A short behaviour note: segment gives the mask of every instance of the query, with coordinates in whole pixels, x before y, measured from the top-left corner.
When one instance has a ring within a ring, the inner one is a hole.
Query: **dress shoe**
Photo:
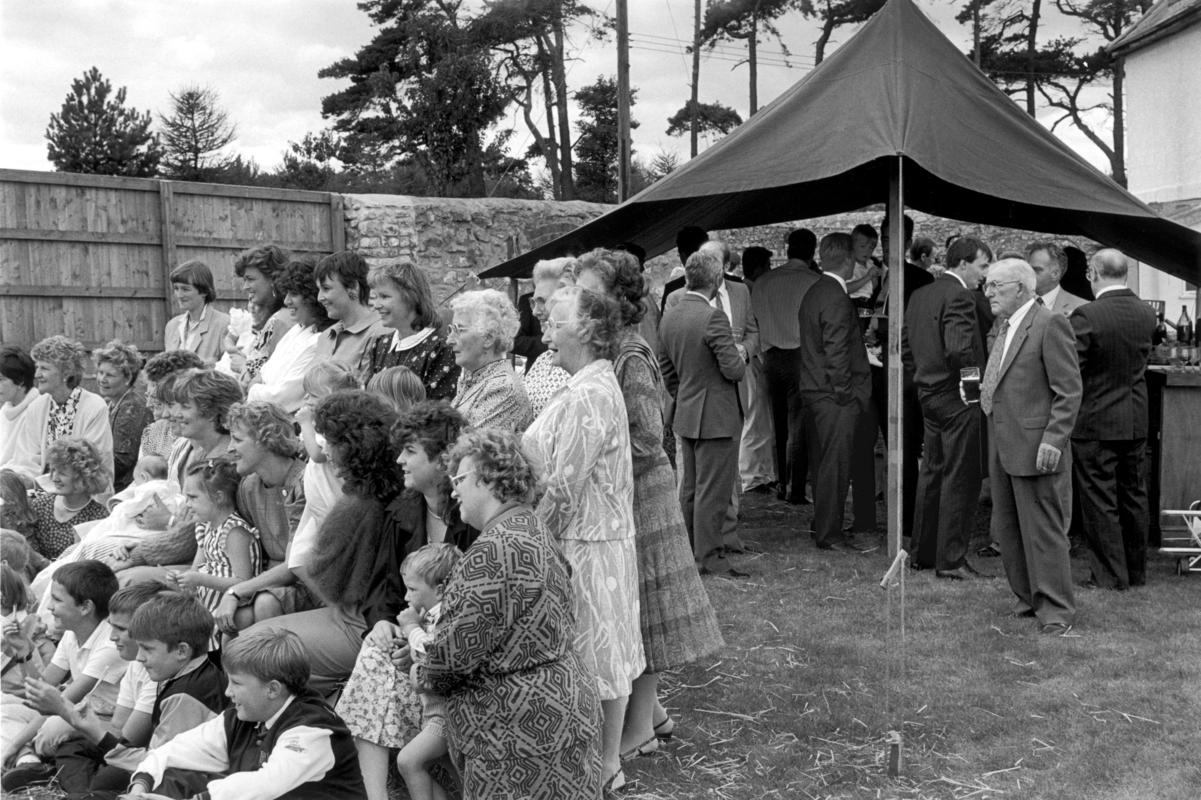
[[[1040,634],[1044,635],[1065,636],[1072,630],[1072,626],[1069,624],[1055,622],[1045,624],[1040,627]]]
[[[990,543],[984,547],[978,549],[976,553],[977,556],[983,558],[999,557],[1001,555],[1001,551],[995,543]]]
[[[954,569],[946,570],[935,570],[936,578],[947,579],[955,581],[973,579],[974,575],[961,566]]]
[[[56,768],[54,764],[35,762],[20,765],[6,771],[0,783],[0,787],[7,792],[15,791],[27,787],[41,786],[49,784],[56,774]]]
[[[708,575],[715,575],[721,577],[739,579],[751,577],[749,573],[737,569],[732,567],[727,568],[713,569],[705,567],[700,567],[699,574],[703,576]]]

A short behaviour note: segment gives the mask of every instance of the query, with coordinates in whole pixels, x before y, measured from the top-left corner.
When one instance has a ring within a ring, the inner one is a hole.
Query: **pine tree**
[[[218,94],[210,88],[187,86],[178,93],[171,93],[172,111],[169,118],[160,114],[164,154],[163,164],[168,175],[181,180],[196,181],[211,181],[219,179],[235,162],[234,156],[220,154],[221,150],[231,143],[236,135],[236,128],[229,120],[226,112],[220,107]]]
[[[151,131],[151,114],[125,107],[126,89],[122,86],[114,95],[111,83],[103,77],[95,66],[81,77],[75,79],[59,113],[52,114],[45,134],[48,141],[48,157],[58,171],[142,177],[154,176],[161,157],[158,141]]]

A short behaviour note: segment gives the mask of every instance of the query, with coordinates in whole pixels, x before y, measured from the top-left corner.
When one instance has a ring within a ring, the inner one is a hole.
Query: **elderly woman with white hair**
[[[532,312],[544,328],[548,317],[547,304],[549,299],[557,289],[574,285],[577,262],[573,257],[538,261],[535,265],[532,276],[534,288],[531,304]],[[567,385],[570,375],[563,369],[555,364],[553,356],[549,351],[543,351],[529,367],[524,377],[525,388],[530,401],[533,417],[539,415],[552,398]]]
[[[456,394],[452,404],[467,420],[472,427],[505,429],[518,433],[523,432],[533,418],[525,387],[506,356],[519,326],[516,309],[503,293],[490,289],[464,292],[451,303],[453,317],[449,329],[448,341],[455,354],[455,360],[461,371]]]

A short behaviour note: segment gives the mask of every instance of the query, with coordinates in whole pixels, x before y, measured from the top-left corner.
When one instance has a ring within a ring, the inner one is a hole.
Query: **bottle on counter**
[[[1156,347],[1166,342],[1168,337],[1168,329],[1163,311],[1157,312],[1157,323],[1154,329],[1152,337],[1152,346]]]
[[[1187,305],[1182,305],[1182,310],[1176,324],[1177,339],[1180,349],[1180,356],[1186,364],[1190,363],[1191,357],[1191,350],[1193,343],[1193,325],[1187,309]]]

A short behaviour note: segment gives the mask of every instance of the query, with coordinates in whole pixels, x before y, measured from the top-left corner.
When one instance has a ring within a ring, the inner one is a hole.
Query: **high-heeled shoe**
[[[660,747],[660,742],[657,737],[653,736],[643,743],[621,753],[619,757],[621,762],[625,762],[637,757],[646,756],[657,753]]]
[[[660,722],[653,725],[653,730],[657,739],[662,740],[671,740],[674,730],[674,720],[669,716]]]
[[[616,796],[617,793],[625,788],[626,784],[626,778],[623,770],[619,769],[603,786],[602,791],[602,795],[607,798]]]

